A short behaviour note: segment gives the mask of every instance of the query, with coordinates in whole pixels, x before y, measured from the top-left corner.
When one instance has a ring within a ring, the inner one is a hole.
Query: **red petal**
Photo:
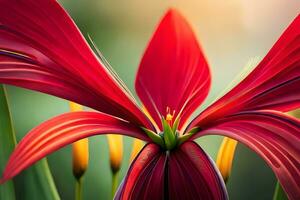
[[[72,20],[59,4],[53,0],[45,0],[41,1],[31,0],[24,1],[10,0],[1,0],[0,5],[0,82],[14,85],[30,89],[39,91],[77,102],[103,112],[117,116],[141,125],[147,126],[149,122],[144,115],[130,98],[128,93],[124,91],[113,76],[109,74],[108,70],[99,59],[95,56],[82,35]]]
[[[300,199],[300,189],[299,185],[300,181],[300,120],[295,118],[290,117],[279,112],[273,111],[249,111],[230,116],[216,122],[216,125],[198,133],[193,138],[199,137],[205,135],[210,135],[214,134],[227,136],[237,140],[247,145],[265,159],[276,175],[285,191],[290,199]]]
[[[194,199],[217,200],[228,199],[225,185],[222,178],[215,165],[208,155],[194,142],[185,142],[175,151],[170,153],[169,166],[168,186],[169,190],[169,199],[175,200],[186,199]]]
[[[68,144],[70,144],[80,139],[95,135],[115,133],[121,134],[138,138],[147,141],[149,140],[145,133],[140,129],[133,125],[127,122],[105,114],[96,112],[72,112],[55,117],[43,123],[32,130],[21,140],[12,154],[7,164],[0,183],[2,183],[15,176],[23,170],[49,154]]]
[[[210,72],[205,58],[190,26],[184,18],[176,11],[172,9],[165,15],[152,38],[140,64],[135,83],[136,91],[146,108],[159,126],[161,126],[161,116],[165,116],[167,107],[171,108],[171,112],[175,111],[175,118],[183,108],[181,116],[181,126],[187,119],[204,100],[208,93],[210,85]]]
[[[254,70],[240,83],[228,93],[212,105],[206,110],[195,120],[191,126],[202,125],[212,122],[216,119],[240,111],[264,109],[283,111],[283,112],[299,108],[300,104],[300,14],[286,30],[266,56]]]
[[[145,145],[145,146],[133,162],[127,174],[114,199],[120,200],[123,199],[125,200],[130,199],[134,200],[135,199],[164,199],[164,178],[165,174],[164,171],[166,163],[166,157],[165,155],[158,145],[152,143]]]
[[[116,195],[115,199],[163,199],[219,199],[227,199],[227,195],[225,186],[221,176],[210,159],[198,145],[193,142],[186,142],[178,148],[168,153],[164,151],[154,144],[149,144],[145,146],[133,163],[130,168]]]

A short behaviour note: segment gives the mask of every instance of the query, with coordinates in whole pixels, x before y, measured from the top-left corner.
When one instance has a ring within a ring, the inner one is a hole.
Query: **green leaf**
[[[60,198],[56,189],[50,170],[46,159],[43,159],[26,170],[19,175],[14,182],[15,182],[17,199],[28,200],[41,200],[39,199],[48,200],[59,200]]]
[[[60,198],[57,191],[46,159],[44,159],[39,162],[28,169],[15,178],[13,182],[9,181],[3,185],[0,186],[0,199],[11,200],[17,199],[28,200],[59,200]],[[2,172],[7,161],[16,144],[15,134],[14,132],[13,125],[9,108],[7,96],[5,90],[5,86],[0,85],[0,168]]]
[[[0,85],[0,149],[1,147],[0,154],[0,167],[1,173],[3,172],[5,165],[8,160],[9,157],[15,146],[16,142],[16,141],[11,121],[11,118],[9,109],[7,101],[5,89],[3,85]],[[15,194],[14,185],[12,181],[9,181],[5,183],[6,184],[0,186],[0,199],[10,200],[14,200],[15,198]]]
[[[275,191],[274,193],[273,200],[288,200],[288,198],[285,193],[279,182],[279,180],[276,185]]]

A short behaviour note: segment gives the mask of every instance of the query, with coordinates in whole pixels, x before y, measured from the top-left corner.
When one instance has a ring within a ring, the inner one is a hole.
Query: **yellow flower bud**
[[[229,137],[224,137],[217,156],[217,162],[216,160],[217,167],[218,167],[225,182],[227,182],[228,179],[230,175],[232,167],[232,164],[236,147],[237,143],[238,143],[236,140],[228,138]]]
[[[117,173],[119,170],[120,169],[123,157],[123,138],[121,135],[109,134],[107,136],[109,148],[110,156],[110,163],[111,169],[113,173]]]
[[[69,102],[70,111],[72,112],[81,111],[83,110],[82,106],[79,104],[73,102]]]
[[[144,146],[144,142],[143,141],[138,139],[134,139],[133,142],[133,146],[130,158],[130,162],[132,162],[137,155],[143,147]]]
[[[87,168],[89,160],[89,146],[88,139],[86,138],[84,139],[83,139],[73,143],[72,147],[73,155],[73,173],[75,177],[79,180],[85,172]],[[70,110],[73,112],[78,111],[82,111],[82,106],[73,102],[70,102]]]
[[[86,138],[73,143],[72,147],[73,151],[73,172],[74,176],[78,179],[80,179],[85,172],[87,168],[89,160],[89,146],[88,139]]]

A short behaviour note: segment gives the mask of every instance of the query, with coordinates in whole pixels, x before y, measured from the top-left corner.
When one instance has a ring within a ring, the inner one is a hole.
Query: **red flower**
[[[161,21],[142,59],[136,78],[136,91],[147,111],[143,111],[124,86],[105,64],[103,60],[96,57],[71,19],[55,0],[35,1],[0,0],[0,82],[30,89],[61,97],[95,109],[100,112],[77,112],[64,114],[43,123],[28,133],[18,145],[12,154],[1,179],[2,183],[11,178],[40,159],[66,145],[88,136],[110,133],[117,133],[142,139],[148,143],[133,162],[115,198],[118,199],[227,199],[227,194],[223,181],[214,164],[208,156],[192,139],[207,135],[215,134],[228,136],[245,144],[258,153],[270,165],[290,199],[300,199],[300,121],[280,112],[300,108],[300,17],[298,16],[255,69],[241,82],[229,92],[206,109],[188,125],[187,120],[206,97],[209,91],[211,77],[208,65],[194,34],[186,20],[176,10],[170,10]]]

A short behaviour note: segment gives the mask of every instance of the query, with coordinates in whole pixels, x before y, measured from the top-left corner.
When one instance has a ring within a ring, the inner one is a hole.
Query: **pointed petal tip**
[[[154,33],[143,56],[138,69],[135,80],[135,88],[138,95],[141,100],[143,105],[160,129],[162,130],[161,119],[166,113],[167,108],[176,111],[173,119],[180,118],[180,122],[177,128],[181,129],[190,116],[198,106],[200,106],[206,97],[209,91],[211,77],[209,67],[196,36],[193,26],[188,22],[187,18],[174,8],[169,8],[163,16]],[[153,83],[153,75],[158,76]],[[175,92],[178,98],[173,98]]]
[[[166,19],[174,20],[182,18],[180,19],[184,18],[183,17],[180,11],[177,11],[179,10],[173,7],[172,7],[168,9],[164,17]]]
[[[179,13],[178,9],[174,8],[175,7],[172,7],[168,8],[168,9],[166,13],[166,15],[173,15],[176,14],[174,15],[178,14],[179,14]]]

